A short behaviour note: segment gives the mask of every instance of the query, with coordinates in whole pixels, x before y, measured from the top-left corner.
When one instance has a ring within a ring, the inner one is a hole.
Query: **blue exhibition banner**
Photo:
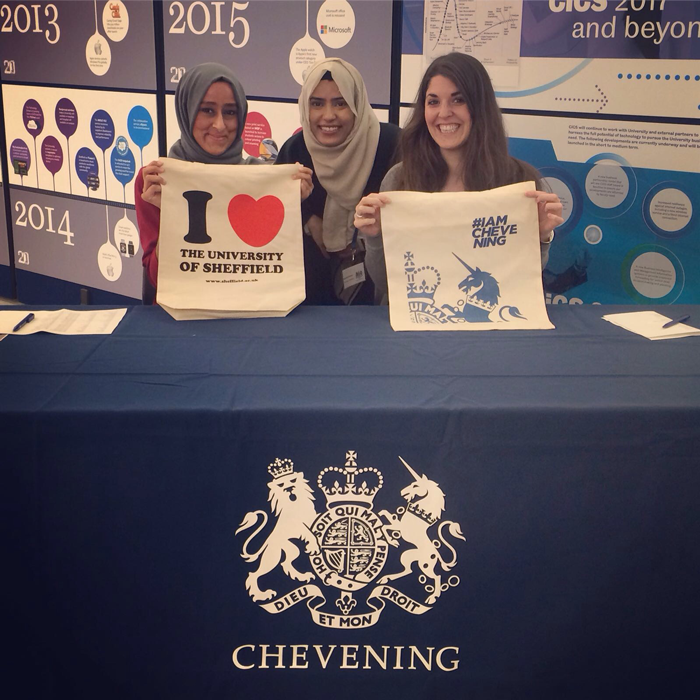
[[[521,56],[581,58],[700,59],[700,3],[684,0],[555,0],[523,0],[523,14]]]
[[[436,57],[454,51],[472,55],[485,65],[490,73],[501,107],[545,111],[697,119],[700,115],[696,89],[700,81],[700,3],[677,0],[508,0],[496,3],[474,0],[411,0],[404,5],[403,33],[402,102],[411,101],[425,66]]]
[[[664,158],[659,157],[657,168],[638,157],[601,152],[575,163],[576,148],[568,148],[557,139],[558,124],[553,123],[553,139],[510,138],[510,150],[513,155],[536,165],[549,186],[563,201],[565,222],[558,230],[544,277],[547,300],[554,303],[650,304],[700,303],[700,269],[697,264],[700,254],[700,217],[696,194],[700,186],[700,173],[664,166]],[[671,129],[678,140],[687,139],[686,157],[696,159],[700,143],[700,130],[687,127],[683,132]],[[566,133],[601,127],[584,119],[574,123],[561,117]],[[659,125],[632,125],[628,129],[646,132],[649,139],[659,130]],[[517,126],[524,116],[508,122]],[[627,129],[616,122],[614,130]],[[655,153],[653,146],[646,151]]]

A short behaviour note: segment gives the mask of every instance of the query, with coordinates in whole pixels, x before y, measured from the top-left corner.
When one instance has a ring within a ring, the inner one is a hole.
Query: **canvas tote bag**
[[[285,316],[305,298],[305,290],[299,181],[291,178],[299,166],[293,165],[268,166],[202,164],[163,158],[165,184],[162,189],[157,295],[156,301],[176,319],[189,319]]]
[[[381,211],[382,231],[387,274],[391,325],[396,330],[433,330],[444,331],[528,329],[553,329],[547,315],[542,284],[537,203],[523,193],[536,189],[533,182],[510,185],[482,192],[442,193],[386,192],[391,201]]]

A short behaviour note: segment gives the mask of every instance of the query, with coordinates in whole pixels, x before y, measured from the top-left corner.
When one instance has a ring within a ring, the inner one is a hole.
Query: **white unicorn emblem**
[[[414,546],[401,554],[400,561],[404,568],[399,572],[383,576],[378,583],[383,584],[410,574],[412,565],[418,563],[419,581],[424,584],[430,577],[432,584],[425,585],[425,590],[429,593],[425,604],[433,605],[444,590],[448,589],[450,584],[442,582],[441,574],[434,571],[437,563],[446,573],[457,564],[457,553],[443,535],[443,530],[447,527],[451,536],[466,541],[459,524],[452,521],[443,521],[438,527],[438,539],[431,539],[428,535],[428,529],[440,519],[445,507],[445,495],[436,482],[430,480],[424,475],[419,476],[400,456],[401,461],[415,480],[400,492],[408,504],[406,508],[399,508],[396,515],[384,509],[378,513],[387,520],[384,530],[388,541],[394,546],[398,546],[398,538]],[[438,549],[443,543],[453,554],[448,562],[442,557]]]

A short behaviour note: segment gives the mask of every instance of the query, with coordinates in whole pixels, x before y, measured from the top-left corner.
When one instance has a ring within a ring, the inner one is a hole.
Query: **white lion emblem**
[[[309,529],[317,515],[313,504],[314,496],[302,472],[294,472],[291,460],[277,460],[267,468],[274,477],[268,484],[271,509],[277,520],[272,531],[257,552],[248,552],[248,544],[267,525],[268,515],[264,511],[258,510],[247,513],[236,531],[237,534],[251,528],[261,519],[257,528],[249,535],[244,544],[241,556],[249,563],[261,559],[257,570],[249,573],[246,579],[246,588],[254,601],[263,601],[272,599],[277,594],[273,589],[260,590],[258,580],[281,564],[283,572],[294,580],[307,583],[315,577],[312,572],[299,572],[293,564],[300,554],[300,549],[290,540],[299,539],[306,543],[305,551],[310,554],[319,552],[316,539]]]

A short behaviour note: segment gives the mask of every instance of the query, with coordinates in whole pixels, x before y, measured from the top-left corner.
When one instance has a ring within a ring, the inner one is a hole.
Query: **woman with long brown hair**
[[[386,273],[384,263],[380,211],[390,200],[383,192],[397,190],[437,192],[481,191],[519,182],[535,180],[537,189],[526,194],[537,200],[542,266],[546,264],[554,228],[562,223],[562,206],[556,194],[542,190],[542,181],[535,168],[509,155],[505,130],[489,75],[479,61],[465,54],[453,53],[434,59],[422,79],[412,114],[400,137],[400,162],[391,169],[382,181],[380,192],[365,196],[357,205],[354,224],[365,237],[367,250],[366,265],[378,291],[377,300],[386,303]]]

